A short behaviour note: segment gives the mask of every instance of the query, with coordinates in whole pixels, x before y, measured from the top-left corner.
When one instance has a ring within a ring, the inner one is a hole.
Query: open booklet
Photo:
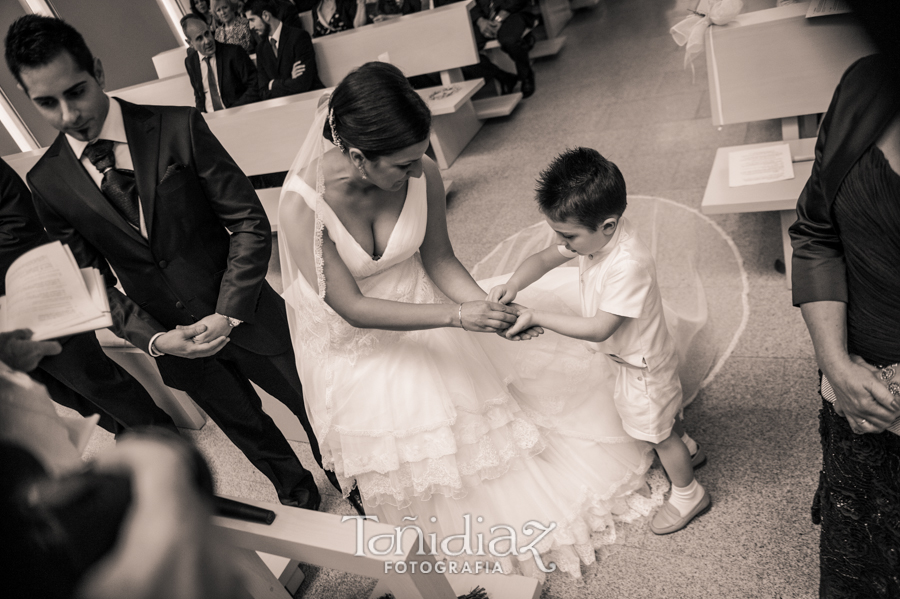
[[[30,250],[13,262],[6,274],[6,296],[0,297],[0,332],[26,328],[32,330],[34,340],[46,340],[112,326],[109,303],[103,277],[96,268],[80,269],[70,249],[57,241]]]

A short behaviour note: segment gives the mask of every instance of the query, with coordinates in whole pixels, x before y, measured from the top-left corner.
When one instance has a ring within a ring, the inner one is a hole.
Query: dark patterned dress
[[[890,432],[856,435],[850,428],[846,419],[836,414],[831,404],[825,401],[819,422],[823,448],[823,468],[812,510],[813,521],[822,525],[820,548],[821,570],[820,598],[900,598],[900,436]],[[900,199],[900,179],[877,146],[873,145],[861,157],[846,176],[834,200],[833,219],[845,251],[848,294],[847,312],[848,350],[878,367],[900,362]]]
[[[228,24],[221,24],[215,31],[214,37],[218,42],[231,44],[240,46],[249,54],[255,53],[255,47],[248,21],[243,17],[237,16]]]
[[[353,28],[352,22],[347,22],[343,17],[340,10],[336,9],[328,23],[324,24],[318,10],[315,11],[316,18],[314,21],[314,28],[313,37],[319,37],[347,30]]]

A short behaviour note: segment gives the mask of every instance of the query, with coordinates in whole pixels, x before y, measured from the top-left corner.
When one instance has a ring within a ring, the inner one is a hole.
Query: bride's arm
[[[374,328],[390,330],[417,330],[444,327],[460,327],[460,313],[465,329],[470,331],[493,332],[506,329],[515,319],[505,306],[479,301],[465,303],[462,308],[455,304],[412,304],[372,298],[363,295],[349,270],[343,262],[326,229],[323,233],[322,247],[326,287],[325,302],[349,323],[358,328]],[[294,202],[283,202],[280,210],[279,221],[281,233],[279,241],[285,240],[292,257],[302,274],[313,287],[317,287],[313,248],[314,212],[307,207],[301,198]],[[481,292],[479,299],[483,299],[485,293]],[[296,233],[287,234],[288,230]]]
[[[454,302],[466,302],[485,298],[486,294],[456,257],[450,240],[447,227],[445,191],[439,168],[431,159],[426,156],[423,159],[423,166],[427,180],[428,216],[425,238],[420,250],[421,255],[426,271],[441,291]]]

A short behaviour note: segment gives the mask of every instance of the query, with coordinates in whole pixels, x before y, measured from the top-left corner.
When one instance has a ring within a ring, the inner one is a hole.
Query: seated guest
[[[535,41],[529,30],[535,26],[536,18],[527,10],[528,0],[477,0],[471,11],[477,48],[481,51],[489,40],[496,39],[504,52],[510,56],[516,66],[517,76],[521,84],[521,91],[524,98],[530,97],[535,91],[535,81],[528,54]],[[435,0],[435,7],[442,6],[459,0]],[[499,78],[505,90],[507,85],[503,78]]]
[[[185,65],[194,93],[197,110],[208,113],[258,101],[257,78],[257,70],[247,53],[239,46],[215,41],[206,23],[192,14],[187,14],[181,20],[182,29],[189,44],[197,52],[192,52],[185,58]]]
[[[209,27],[211,31],[215,31],[217,23],[215,17],[210,9],[208,0],[190,0],[191,14],[193,14],[205,21]]]
[[[373,19],[374,23],[389,19],[421,11],[421,4],[420,0],[378,0],[376,7],[376,14]]]
[[[319,37],[363,26],[367,23],[366,5],[365,0],[319,0],[313,14],[314,31],[312,37]]]
[[[31,333],[25,329],[0,334],[0,360],[16,370],[33,371],[32,376],[48,388],[57,402],[86,416],[100,413],[99,425],[115,435],[135,427],[158,426],[177,432],[172,419],[156,405],[149,394],[134,377],[105,355],[93,331],[64,337],[58,341],[38,342],[30,341]],[[5,294],[5,275],[14,261],[29,250],[49,242],[35,209],[29,189],[12,168],[0,159],[0,295]]]
[[[215,30],[215,40],[221,43],[239,45],[249,54],[254,53],[256,44],[246,19],[240,14],[236,12],[231,0],[212,0],[212,10],[219,22],[219,26]]]
[[[325,87],[318,78],[315,52],[310,35],[304,30],[289,26],[277,18],[278,10],[277,4],[271,0],[252,0],[245,5],[245,15],[252,28],[261,39],[256,51],[257,59],[259,95],[262,100],[297,94]]]

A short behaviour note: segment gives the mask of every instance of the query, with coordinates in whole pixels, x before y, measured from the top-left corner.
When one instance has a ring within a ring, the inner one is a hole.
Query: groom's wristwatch
[[[218,314],[217,312],[218,315],[223,317],[224,318],[228,321],[229,327],[234,328],[240,325],[243,321],[236,318],[229,317],[223,314]]]

